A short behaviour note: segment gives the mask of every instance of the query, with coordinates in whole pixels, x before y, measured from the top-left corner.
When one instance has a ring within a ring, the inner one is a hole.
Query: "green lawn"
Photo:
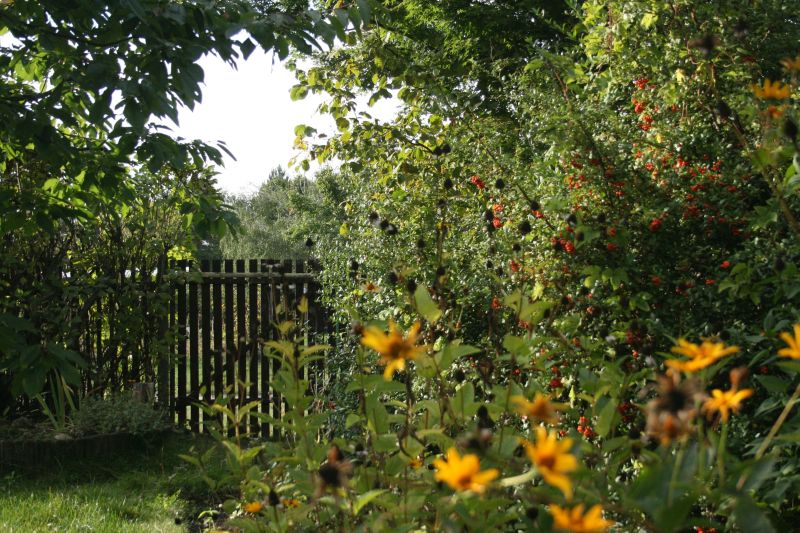
[[[91,531],[96,532],[179,532],[188,530],[186,525],[196,517],[199,509],[197,501],[210,497],[194,468],[177,457],[178,453],[186,453],[191,446],[204,447],[208,441],[189,435],[175,435],[168,438],[163,444],[135,457],[120,457],[115,460],[88,464],[68,464],[45,473],[35,475],[18,472],[5,473],[0,479],[0,530],[6,533]]]

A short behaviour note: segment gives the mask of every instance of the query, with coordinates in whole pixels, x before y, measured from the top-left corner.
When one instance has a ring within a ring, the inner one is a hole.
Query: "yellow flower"
[[[691,358],[687,361],[672,359],[666,361],[667,366],[690,373],[707,367],[723,357],[738,352],[739,348],[736,346],[725,347],[725,344],[721,342],[712,342],[708,340],[704,340],[701,345],[694,344],[680,338],[677,345],[670,350],[674,353],[684,355]]]
[[[379,292],[380,288],[378,285],[372,282],[368,282],[363,285],[362,284],[362,288],[365,292],[374,293]]]
[[[777,107],[779,106],[770,105],[766,110],[766,115],[775,120],[776,120],[782,117],[784,113],[783,106]]]
[[[800,323],[793,326],[794,338],[788,332],[782,332],[779,337],[790,346],[789,347],[778,350],[778,355],[784,357],[789,357],[793,359],[800,359]]]
[[[789,58],[782,59],[780,63],[787,71],[800,71],[800,56],[793,59]]]
[[[383,375],[386,380],[390,380],[396,370],[403,371],[406,359],[413,359],[426,348],[421,346],[415,346],[418,332],[421,326],[419,322],[415,323],[409,331],[407,336],[404,338],[394,322],[390,320],[389,325],[390,332],[386,334],[379,328],[372,326],[365,328],[361,342],[365,346],[373,349],[381,355],[379,364],[386,365]]]
[[[437,470],[434,478],[438,481],[443,481],[456,491],[469,490],[476,493],[482,493],[490,481],[498,477],[499,473],[498,469],[491,469],[481,472],[478,455],[468,454],[462,458],[455,448],[450,448],[447,453],[447,461],[436,459],[433,463]]]
[[[788,99],[791,93],[791,89],[789,85],[784,84],[779,81],[773,82],[767,78],[764,82],[763,87],[757,84],[752,86],[752,89],[756,97],[763,100],[769,99],[780,100]]]
[[[728,422],[729,414],[731,410],[735,412],[739,410],[741,402],[753,394],[753,390],[749,389],[738,390],[735,386],[727,391],[716,389],[711,392],[713,397],[706,400],[703,407],[706,412],[719,412],[723,422]]]
[[[289,498],[291,499],[284,499],[281,501],[282,505],[286,508],[296,508],[300,506],[301,502],[297,499]]]
[[[254,501],[247,503],[243,506],[243,510],[247,513],[252,514],[257,514],[262,510],[263,506],[261,502],[257,501]]]
[[[573,445],[573,440],[568,438],[558,441],[556,432],[548,432],[543,426],[537,426],[536,431],[536,439],[535,444],[521,438],[523,445],[529,458],[547,483],[556,487],[562,491],[568,499],[572,497],[572,482],[566,474],[577,469],[578,464],[576,457],[569,452]]]
[[[424,461],[421,458],[417,457],[416,457],[409,459],[408,466],[413,469],[416,470],[420,468],[424,465]]]
[[[548,423],[554,424],[558,421],[557,414],[558,409],[550,401],[550,397],[537,392],[532,402],[521,396],[513,396],[511,399],[512,403],[516,404],[516,409],[519,414],[528,418],[542,421]]]
[[[602,509],[600,505],[596,505],[592,507],[584,514],[584,505],[581,504],[571,509],[562,508],[551,503],[550,508],[550,514],[554,517],[554,529],[569,531],[573,533],[598,533],[606,531],[606,529],[614,524],[614,522],[602,518]]]

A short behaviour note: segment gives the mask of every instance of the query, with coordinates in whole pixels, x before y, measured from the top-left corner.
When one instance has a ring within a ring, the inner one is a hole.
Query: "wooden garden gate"
[[[164,363],[159,370],[159,391],[167,391],[170,408],[179,424],[188,426],[195,431],[207,430],[208,417],[197,404],[210,404],[224,394],[234,403],[241,405],[256,400],[260,402],[259,411],[280,418],[282,401],[269,385],[272,376],[278,368],[277,362],[262,355],[263,341],[276,338],[275,324],[286,319],[304,295],[308,302],[308,312],[302,317],[307,327],[310,342],[320,342],[319,336],[326,331],[327,317],[317,298],[318,288],[309,264],[303,261],[252,260],[203,260],[199,264],[177,260],[172,266],[176,275],[169,311],[170,329],[176,335],[171,354],[172,364]],[[250,417],[248,431],[267,437],[275,437],[276,430]]]

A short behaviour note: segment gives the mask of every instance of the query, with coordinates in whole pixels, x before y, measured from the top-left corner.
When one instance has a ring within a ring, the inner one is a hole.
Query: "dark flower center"
[[[668,391],[665,395],[663,404],[666,410],[671,412],[676,413],[686,408],[689,400],[688,396],[683,391],[676,389]]]

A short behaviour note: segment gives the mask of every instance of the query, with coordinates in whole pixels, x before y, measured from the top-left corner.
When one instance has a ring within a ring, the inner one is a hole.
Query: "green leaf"
[[[355,503],[353,507],[353,514],[358,515],[361,510],[372,501],[379,496],[384,493],[388,492],[388,489],[375,489],[367,492],[361,495],[357,498]]]
[[[304,85],[298,85],[293,86],[290,90],[290,98],[294,101],[301,100],[305,98],[308,92],[308,88]]]
[[[429,322],[434,323],[443,315],[441,310],[432,299],[426,286],[420,285],[415,289],[414,298],[418,312]]]
[[[349,413],[346,418],[345,427],[347,429],[348,429],[354,425],[357,424],[361,422],[361,416],[355,413]]]
[[[373,393],[366,397],[366,403],[365,408],[368,422],[368,426],[374,433],[381,434],[386,433],[389,427],[388,414],[385,408],[380,402],[377,394]]]
[[[599,436],[604,437],[607,435],[613,426],[614,419],[617,412],[617,401],[612,398],[610,398],[608,402],[604,405],[599,414],[596,428]]]
[[[343,117],[340,117],[336,119],[336,124],[339,131],[345,131],[349,129],[350,123],[348,119]]]
[[[800,373],[800,361],[781,361],[774,364],[779,367],[790,373]]]
[[[770,521],[749,495],[741,495],[737,498],[734,510],[734,517],[739,530],[745,532],[773,533],[776,531]]]
[[[449,344],[440,351],[436,353],[435,360],[437,365],[440,370],[446,370],[457,359],[464,356],[479,353],[481,349],[473,346],[467,345]]]
[[[256,46],[251,39],[247,38],[242,42],[239,45],[243,58],[246,60],[252,53],[255,50]]]
[[[467,382],[456,391],[452,401],[452,405],[455,412],[463,417],[471,416],[477,409],[473,409],[475,391],[472,382]]]
[[[785,393],[790,383],[785,379],[776,376],[764,375],[759,375],[754,378],[769,392],[775,394],[780,394]]]
[[[655,23],[658,19],[658,15],[649,12],[642,16],[640,23],[642,27],[646,29],[650,29]]]

